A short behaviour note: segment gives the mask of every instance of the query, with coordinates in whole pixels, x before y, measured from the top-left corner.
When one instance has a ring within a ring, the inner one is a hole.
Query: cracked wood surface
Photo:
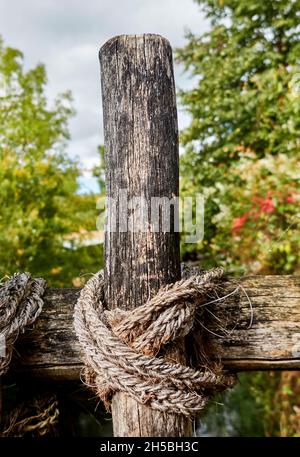
[[[215,347],[221,349],[223,363],[228,367],[237,371],[278,369],[279,370],[300,369],[300,276],[254,276],[244,278],[240,281],[247,292],[253,306],[253,326],[248,330],[250,316],[249,311],[249,304],[243,291],[228,298],[226,306],[228,318],[227,327],[234,328],[229,335],[222,339],[214,338]],[[79,348],[73,327],[73,309],[79,293],[79,289],[48,289],[45,294],[43,311],[32,328],[23,335],[17,345],[14,357],[15,370],[23,374],[61,379],[78,379],[82,366]],[[220,304],[214,311],[216,315],[221,314],[225,306]],[[225,283],[224,294],[231,292],[233,285]]]
[[[105,296],[111,306],[129,310],[146,301],[149,296],[155,294],[161,286],[180,279],[180,262],[179,233],[170,227],[165,232],[161,226],[155,231],[151,203],[153,198],[170,199],[179,195],[179,160],[177,114],[171,46],[168,41],[159,35],[146,34],[115,37],[108,41],[100,50],[104,127],[105,158],[106,166],[106,194],[108,198],[105,238],[105,264],[104,275],[106,287]],[[140,404],[122,391],[114,395],[112,403],[112,412],[114,436],[192,436],[192,422],[182,415],[162,413]],[[184,363],[184,340],[180,347],[176,345],[172,350],[172,359]],[[116,215],[116,228],[111,231],[111,225]],[[139,199],[143,199],[145,206],[141,208]],[[127,212],[127,202],[133,203]],[[160,222],[157,216],[154,222]]]

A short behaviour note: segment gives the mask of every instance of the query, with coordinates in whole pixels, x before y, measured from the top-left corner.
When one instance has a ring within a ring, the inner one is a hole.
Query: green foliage
[[[0,203],[1,207],[0,222],[0,277],[18,270],[29,270],[32,274],[43,276],[53,284],[60,285],[70,282],[82,269],[84,271],[95,262],[84,248],[85,255],[72,252],[64,247],[64,237],[69,234],[95,224],[96,218],[95,196],[77,196],[79,169],[78,163],[69,159],[64,152],[65,142],[69,138],[68,125],[69,118],[74,112],[72,106],[70,93],[62,94],[55,99],[53,107],[49,107],[45,94],[45,89],[47,80],[44,65],[39,65],[28,71],[24,70],[23,56],[20,51],[7,47],[0,40]]]
[[[94,167],[93,172],[93,176],[97,178],[100,191],[100,194],[103,195],[105,194],[105,161],[104,154],[105,154],[103,145],[98,146],[99,161],[99,165]]]
[[[182,193],[190,195],[202,191],[206,197],[205,212],[205,239],[197,248],[201,249],[204,265],[210,266],[212,257],[219,263],[224,260],[224,250],[233,241],[229,223],[221,220],[224,208],[233,197],[236,206],[231,210],[232,221],[245,213],[244,207],[250,207],[253,198],[268,199],[268,193],[297,193],[295,184],[296,176],[291,184],[282,182],[285,170],[281,170],[280,180],[275,169],[272,173],[275,179],[267,179],[260,161],[265,157],[271,162],[273,156],[291,158],[294,166],[299,153],[300,121],[300,0],[284,0],[273,2],[262,2],[254,0],[234,0],[214,1],[198,0],[211,22],[211,30],[199,37],[192,34],[187,35],[188,43],[184,48],[177,50],[177,59],[196,80],[194,89],[180,93],[181,102],[191,116],[190,125],[181,133],[181,141],[185,148],[181,163]],[[290,237],[295,238],[296,225],[284,237],[280,237],[289,222],[288,217],[272,219],[272,228],[268,224],[269,237],[279,236],[282,242]],[[272,255],[268,256],[267,263],[285,265],[286,249],[278,244]],[[251,195],[248,180],[254,166],[256,170],[255,194]],[[288,260],[289,267],[283,267],[283,271],[291,271],[299,265],[299,257],[296,253],[296,258]],[[297,195],[294,195],[294,209],[290,204],[288,211],[293,213],[296,220],[298,203]],[[238,261],[247,267],[247,259],[241,259],[235,254],[234,269]],[[286,208],[278,200],[277,209],[282,215]],[[240,174],[239,167],[245,168],[248,159],[248,173]],[[252,231],[252,241],[261,243]],[[221,238],[228,241],[218,247]],[[245,189],[248,185],[247,201]]]
[[[205,231],[203,241],[195,246],[181,246],[185,255],[190,256],[192,251],[200,252],[202,268],[223,264],[228,271],[279,274],[298,272],[300,267],[299,210],[300,87],[300,0],[261,1],[257,0],[196,0],[212,24],[210,31],[200,36],[188,33],[186,46],[177,50],[177,59],[195,80],[194,89],[180,92],[181,103],[191,117],[190,125],[181,133],[181,141],[184,147],[181,163],[181,193],[190,196],[201,191],[205,198]],[[234,433],[249,435],[263,432],[268,435],[299,435],[299,394],[289,395],[290,391],[295,393],[295,380],[291,389],[292,380],[273,373],[243,377],[243,381],[226,400],[234,412],[241,427],[233,427]],[[248,423],[239,405],[250,400],[255,407],[249,409]],[[258,426],[259,416],[263,422]]]
[[[225,436],[259,437],[265,435],[264,423],[261,421],[261,417],[265,414],[264,409],[263,402],[256,403],[254,399],[257,394],[257,390],[260,394],[259,384],[269,375],[265,373],[256,374],[248,373],[243,373],[239,375],[238,387],[220,394],[214,398],[209,407],[204,413],[204,416],[198,419],[199,433],[200,436]],[[273,385],[267,384],[268,388],[263,391],[265,396],[273,392]]]
[[[218,231],[211,243],[210,248],[226,268],[240,273],[244,271],[256,273],[283,274],[293,273],[299,266],[300,239],[299,234],[299,219],[300,215],[298,186],[300,175],[298,164],[298,157],[281,154],[275,156],[267,154],[263,159],[257,159],[254,153],[249,153],[241,157],[239,162],[235,162],[231,167],[230,179],[218,185],[222,196],[217,195],[214,187],[210,191],[215,193],[214,198],[220,202],[218,214],[214,216],[213,221],[218,227]],[[236,186],[236,178],[244,183],[240,186]]]
[[[199,38],[189,34],[187,47],[177,51],[178,58],[199,81],[197,86],[190,91],[181,94],[183,103],[193,118],[191,124],[182,135],[182,142],[191,146],[192,158],[199,164],[198,152],[201,151],[201,161],[212,159],[214,166],[221,165],[218,174],[222,175],[224,165],[230,159],[239,159],[239,152],[235,147],[242,146],[255,151],[260,157],[267,153],[275,154],[279,152],[292,153],[299,148],[298,142],[300,126],[299,112],[300,80],[299,69],[300,46],[299,42],[300,32],[297,28],[300,24],[300,1],[285,0],[273,2],[224,0],[223,2],[199,0],[197,3],[204,5],[212,21],[212,30]],[[194,140],[197,144],[191,145]]]

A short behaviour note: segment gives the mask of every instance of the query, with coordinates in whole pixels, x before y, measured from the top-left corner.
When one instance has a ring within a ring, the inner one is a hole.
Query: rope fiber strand
[[[214,393],[234,386],[236,379],[234,375],[224,371],[221,364],[210,361],[204,347],[199,348],[197,366],[193,367],[171,362],[163,357],[164,345],[175,342],[179,338],[199,332],[198,320],[203,318],[206,302],[219,297],[215,294],[219,290],[224,271],[218,268],[202,273],[188,272],[186,278],[160,289],[158,293],[144,304],[130,311],[126,311],[118,309],[106,310],[104,295],[104,281],[100,272],[94,275],[82,290],[75,308],[74,320],[75,330],[81,346],[85,365],[85,383],[94,388],[108,409],[113,394],[118,391],[123,391],[141,403],[164,412],[182,414],[189,417],[199,414]],[[209,329],[200,326],[202,336],[209,340]],[[196,333],[194,340],[199,342],[199,335]]]

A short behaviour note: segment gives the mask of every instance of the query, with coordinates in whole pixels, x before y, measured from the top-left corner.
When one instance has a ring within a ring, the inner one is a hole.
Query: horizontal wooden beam
[[[224,338],[213,337],[213,347],[216,351],[221,351],[223,363],[229,368],[237,371],[254,370],[300,370],[300,276],[254,276],[243,278],[240,282],[243,288],[226,300],[226,305],[221,302],[214,305],[213,311],[216,316],[223,316],[225,306],[227,318],[226,325],[227,329],[232,329]],[[73,327],[73,310],[80,291],[76,289],[47,289],[45,296],[45,302],[43,311],[32,329],[28,330],[20,339],[16,347],[13,367],[15,371],[24,375],[46,377],[53,379],[70,380],[78,379],[82,368],[79,346]],[[248,328],[250,320],[250,310],[249,299],[253,308],[253,322],[251,328]],[[233,288],[232,284],[225,283],[224,294],[229,293]]]

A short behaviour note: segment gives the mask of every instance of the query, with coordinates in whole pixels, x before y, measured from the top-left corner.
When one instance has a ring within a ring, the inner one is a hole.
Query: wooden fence
[[[179,194],[178,135],[176,102],[171,48],[167,40],[157,35],[117,36],[109,41],[100,49],[106,159],[106,183],[108,196],[115,199],[120,189],[126,189],[128,198],[141,195],[149,202],[152,197],[173,197]],[[250,299],[253,307],[253,325],[249,328],[249,302],[242,290],[227,299],[227,310],[233,310],[227,326],[232,329],[226,337],[213,339],[216,350],[221,351],[225,366],[236,371],[249,370],[279,370],[300,369],[300,278],[296,276],[255,276],[242,278],[242,284]],[[131,309],[145,302],[149,296],[155,294],[161,286],[180,279],[179,233],[174,230],[169,232],[153,231],[148,219],[148,230],[142,232],[122,231],[118,224],[115,232],[108,230],[113,209],[109,207],[105,243],[105,278],[107,286],[106,295],[109,304],[126,309]],[[73,328],[73,308],[79,293],[78,289],[48,289],[45,298],[45,306],[32,331],[28,332],[18,344],[19,357],[15,361],[15,371],[22,375],[64,380],[78,379],[82,366],[79,348]],[[114,396],[112,407],[114,430],[115,436],[188,436],[192,434],[191,422],[182,416],[163,414],[141,405],[123,393],[119,393]],[[168,353],[175,360],[185,363],[184,339]],[[216,313],[222,312],[222,304],[216,308]]]

